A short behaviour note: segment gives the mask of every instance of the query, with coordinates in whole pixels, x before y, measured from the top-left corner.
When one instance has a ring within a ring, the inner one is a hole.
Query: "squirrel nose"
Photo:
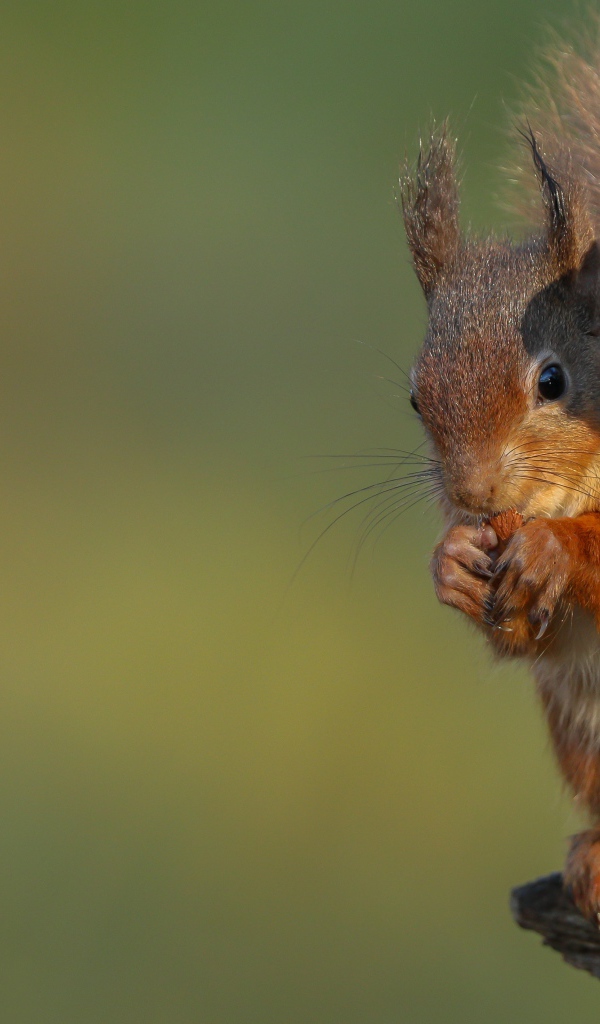
[[[495,482],[483,477],[479,477],[453,487],[451,496],[454,503],[469,512],[477,514],[488,514],[497,510],[496,506],[497,500],[497,487]]]

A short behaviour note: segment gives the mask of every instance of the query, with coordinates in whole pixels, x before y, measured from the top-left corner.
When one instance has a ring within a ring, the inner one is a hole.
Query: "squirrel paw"
[[[485,619],[486,624],[503,632],[502,639],[495,637],[501,647],[512,654],[527,653],[535,649],[535,643],[543,638],[569,580],[571,568],[571,557],[550,519],[536,519],[527,523],[515,532],[495,567],[492,591],[487,601]]]
[[[563,876],[563,882],[581,913],[600,927],[600,827],[573,836]]]
[[[450,529],[443,540],[435,549],[430,566],[437,597],[443,603],[460,610],[478,622],[483,622],[486,601],[491,597],[490,583],[493,575],[493,563],[488,553],[497,545],[496,533],[488,526],[476,527],[461,525]]]

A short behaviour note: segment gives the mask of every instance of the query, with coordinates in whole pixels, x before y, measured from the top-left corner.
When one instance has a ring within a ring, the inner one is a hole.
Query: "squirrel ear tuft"
[[[548,249],[555,270],[560,276],[579,271],[595,238],[582,184],[574,173],[568,153],[559,154],[561,169],[559,182],[543,156],[531,126],[527,125],[527,130],[521,130],[521,134],[531,149],[534,165],[539,177],[541,191],[546,209]]]
[[[460,230],[458,221],[459,199],[456,172],[455,145],[448,137],[447,123],[432,131],[427,151],[421,148],[415,170],[405,165],[400,181],[400,200],[409,247],[412,254],[415,270],[426,297],[430,297],[444,268],[453,260],[460,246]]]

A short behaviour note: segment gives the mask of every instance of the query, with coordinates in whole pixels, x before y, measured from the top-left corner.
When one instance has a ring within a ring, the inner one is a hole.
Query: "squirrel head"
[[[560,179],[549,168],[531,131],[526,135],[539,179],[546,219],[541,232],[520,245],[492,238],[484,241],[463,236],[458,222],[459,201],[454,148],[445,127],[432,135],[428,151],[420,155],[415,172],[401,179],[402,206],[409,247],[429,309],[426,338],[412,374],[412,403],[420,415],[429,438],[448,507],[464,516],[489,516],[513,507],[525,516],[573,514],[600,506],[600,246],[586,206],[584,186],[570,168],[568,153],[563,155]]]

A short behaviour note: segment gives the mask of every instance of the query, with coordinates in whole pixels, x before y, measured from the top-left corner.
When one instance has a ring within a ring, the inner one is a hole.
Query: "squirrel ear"
[[[531,149],[535,168],[538,173],[547,216],[547,234],[549,253],[556,272],[559,276],[579,271],[583,265],[594,239],[593,229],[581,183],[574,174],[568,154],[561,154],[561,184],[554,176],[543,157],[532,129],[528,124],[527,131],[520,131]]]
[[[460,245],[460,231],[458,221],[459,198],[455,166],[455,145],[448,137],[446,123],[440,129],[432,131],[427,152],[421,147],[415,171],[406,165],[400,180],[400,200],[408,242],[417,275],[426,297],[430,297],[445,266],[452,261]]]
[[[589,318],[589,325],[587,333],[596,336],[600,336],[600,244],[596,239],[588,249],[579,267],[574,276],[574,285],[577,298],[585,307]]]

